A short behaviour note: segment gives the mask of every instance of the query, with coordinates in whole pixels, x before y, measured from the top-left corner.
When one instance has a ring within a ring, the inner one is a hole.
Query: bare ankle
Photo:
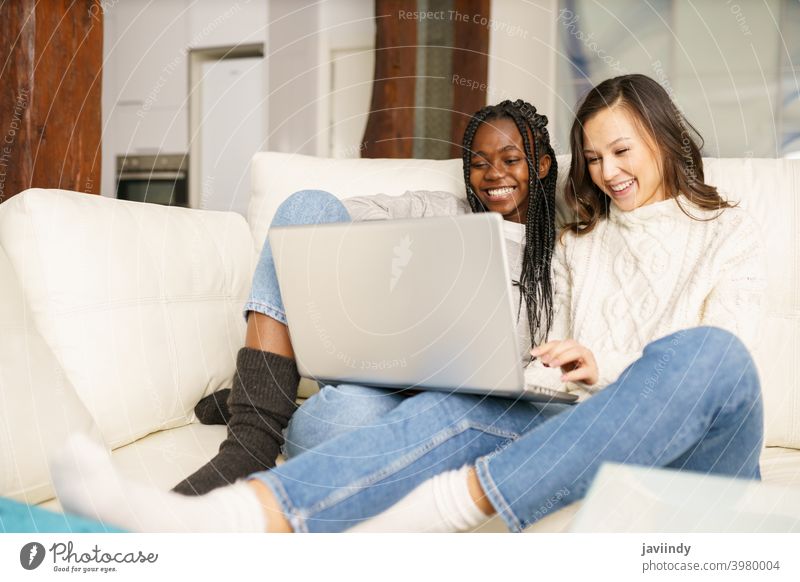
[[[255,493],[260,502],[267,527],[267,533],[293,533],[293,529],[281,510],[276,498],[269,488],[260,481],[255,479],[251,479],[246,482]]]
[[[471,467],[468,474],[467,479],[468,490],[473,501],[476,505],[485,515],[489,516],[494,515],[496,511],[489,501],[481,485],[474,467]]]

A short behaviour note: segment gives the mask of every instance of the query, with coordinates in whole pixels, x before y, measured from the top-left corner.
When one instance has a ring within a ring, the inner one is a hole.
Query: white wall
[[[193,138],[188,132],[188,49],[260,42],[265,44],[261,121],[265,138],[257,149],[305,153],[325,156],[345,152],[358,154],[369,105],[375,56],[370,52],[375,43],[374,3],[369,0],[204,0],[121,0],[104,4],[103,148],[102,195],[114,196],[115,162],[118,155],[157,152],[186,153]],[[245,98],[235,110],[252,109],[252,102]],[[236,99],[236,91],[225,99]]]
[[[563,100],[558,106],[557,119],[562,127],[554,135],[564,138],[578,100],[591,85],[620,74],[639,73],[649,75],[661,83],[705,140],[704,155],[724,157],[779,157],[785,154],[781,142],[789,139],[793,127],[790,108],[786,104],[791,95],[781,93],[782,75],[793,75],[781,60],[791,55],[800,23],[800,5],[794,0],[762,0],[757,3],[715,0],[651,0],[645,3],[635,0],[607,0],[601,4],[591,0],[573,0],[568,16],[558,18],[559,51],[557,89]],[[587,78],[575,75],[564,54],[569,46]],[[798,85],[789,76],[782,82],[796,91]]]
[[[315,0],[270,0],[266,60],[269,91],[267,96],[268,118],[267,150],[315,154],[318,125],[317,102],[319,91],[319,77],[318,33],[320,26],[320,8]]]
[[[188,151],[188,49],[252,42],[265,42],[263,106],[264,141],[259,149],[329,156],[358,157],[371,97],[375,40],[374,1],[368,0],[121,0],[104,3],[103,150],[102,194],[114,196],[115,162],[117,155],[155,152],[180,153]],[[493,31],[490,35],[489,102],[521,97],[532,102],[549,115],[554,101],[554,13],[557,0],[493,0],[491,10]]]
[[[268,150],[326,156],[333,155],[330,128],[338,126],[342,120],[337,114],[336,102],[346,101],[349,106],[355,103],[364,104],[364,117],[368,111],[374,65],[372,59],[347,58],[346,54],[374,48],[374,3],[369,0],[329,0],[325,2],[310,0],[270,0],[268,37],[269,113]],[[331,71],[335,64],[348,70],[336,79],[344,79],[344,85],[335,87]],[[351,119],[346,128],[347,139],[358,133],[359,119]],[[351,108],[345,107],[341,115],[359,117]],[[352,146],[358,151],[357,143]]]
[[[492,0],[490,10],[491,14],[488,73],[488,104],[496,103],[505,99],[525,99],[533,104],[553,122],[556,102],[555,81],[556,45],[555,28],[558,0]]]
[[[104,41],[102,167],[101,194],[114,197],[115,160],[118,155],[155,152],[184,153],[188,151],[188,52],[190,48],[209,47],[265,41],[268,6],[266,0],[159,0],[121,0],[101,3],[104,9]]]
[[[317,154],[323,156],[356,158],[360,156],[365,128],[371,101],[375,57],[374,50],[375,41],[374,2],[362,0],[338,0],[321,5],[320,61],[322,65],[319,70],[320,98],[318,102],[319,136],[317,142]]]

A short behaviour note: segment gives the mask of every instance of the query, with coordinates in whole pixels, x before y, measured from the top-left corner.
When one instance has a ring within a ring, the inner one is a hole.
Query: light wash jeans
[[[274,492],[295,531],[331,532],[344,530],[390,507],[426,479],[446,470],[473,463],[488,497],[511,531],[519,531],[548,513],[583,497],[603,461],[665,467],[753,479],[759,478],[758,460],[761,448],[763,419],[759,380],[749,353],[735,336],[718,328],[700,327],[673,334],[647,345],[641,358],[631,365],[616,382],[575,407],[538,407],[525,402],[434,392],[423,393],[406,399],[372,425],[350,430],[268,472],[254,474]]]
[[[539,405],[512,400],[427,391],[409,398],[371,388],[350,386],[326,387],[307,403],[312,413],[296,413],[297,427],[290,432],[298,451],[311,449],[273,470],[253,475],[272,490],[296,531],[339,532],[390,507],[423,481],[443,471],[474,463],[485,492],[511,531],[519,531],[545,515],[584,496],[600,465],[605,461],[682,469],[752,479],[760,478],[758,464],[763,432],[763,415],[759,380],[751,358],[743,344],[727,331],[705,327],[678,332],[647,345],[641,358],[627,368],[616,382],[577,406]],[[311,208],[332,206],[323,192],[296,194]],[[279,298],[268,306],[282,312]]]

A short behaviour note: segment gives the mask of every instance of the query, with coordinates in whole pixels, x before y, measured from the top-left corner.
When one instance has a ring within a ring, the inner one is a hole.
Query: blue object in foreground
[[[27,532],[50,533],[119,533],[125,531],[100,522],[71,515],[58,513],[4,498],[0,498],[0,533],[22,533]]]

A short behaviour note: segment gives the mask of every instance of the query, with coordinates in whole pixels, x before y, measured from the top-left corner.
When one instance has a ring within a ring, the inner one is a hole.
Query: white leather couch
[[[123,472],[167,489],[212,457],[225,432],[224,427],[198,425],[192,411],[199,398],[231,383],[236,352],[243,343],[245,326],[239,310],[246,297],[257,256],[276,208],[290,193],[303,188],[322,188],[342,197],[375,193],[397,194],[410,189],[445,190],[463,194],[461,160],[331,160],[287,154],[261,153],[254,155],[252,167],[252,197],[247,220],[235,213],[168,208],[57,190],[31,189],[0,204],[0,495],[57,509],[46,464],[47,453],[71,431],[93,432],[103,438]],[[800,160],[707,159],[707,179],[752,212],[762,226],[768,252],[768,314],[758,356],[766,406],[766,446],[762,458],[763,480],[800,487],[800,170]],[[534,524],[532,531],[560,531],[568,527],[575,505]],[[560,159],[562,183],[569,160]]]

